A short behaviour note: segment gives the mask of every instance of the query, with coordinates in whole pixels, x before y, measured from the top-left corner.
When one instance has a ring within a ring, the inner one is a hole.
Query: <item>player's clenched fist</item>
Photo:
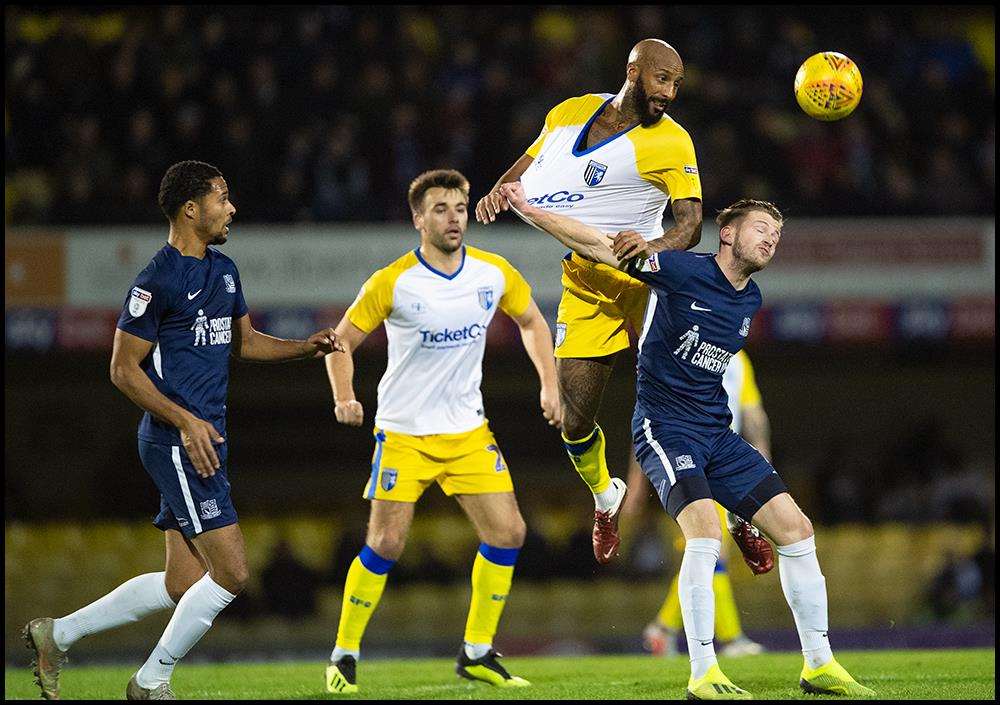
[[[338,401],[335,406],[335,415],[338,422],[347,425],[357,427],[362,425],[363,421],[363,408],[360,402],[356,400]]]
[[[540,402],[544,417],[550,426],[561,428],[562,424],[560,402],[557,389],[542,387],[540,394]]]
[[[487,224],[495,221],[500,212],[508,210],[508,205],[507,200],[499,190],[494,190],[489,193],[480,200],[476,207],[476,215],[477,221],[483,224]]]

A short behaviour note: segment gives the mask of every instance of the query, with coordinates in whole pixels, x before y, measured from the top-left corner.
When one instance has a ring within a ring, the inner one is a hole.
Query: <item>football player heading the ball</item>
[[[686,541],[679,577],[680,604],[691,663],[688,697],[694,699],[748,699],[750,694],[733,684],[720,670],[714,648],[714,597],[712,579],[721,548],[721,532],[715,501],[760,528],[777,546],[782,587],[796,623],[804,657],[799,686],[808,693],[871,696],[875,692],[857,683],[834,658],[828,638],[827,592],[817,557],[813,528],[768,460],[730,428],[731,415],[721,381],[731,357],[741,350],[763,299],[751,275],[769,265],[779,243],[784,219],[777,207],[764,201],[742,200],[719,212],[720,242],[718,254],[666,251],[635,256],[642,242],[637,233],[606,234],[571,218],[530,205],[519,183],[500,187],[511,210],[581,255],[622,270],[650,287],[650,297],[638,345],[637,398],[632,426],[637,458],[667,511],[678,522]]]

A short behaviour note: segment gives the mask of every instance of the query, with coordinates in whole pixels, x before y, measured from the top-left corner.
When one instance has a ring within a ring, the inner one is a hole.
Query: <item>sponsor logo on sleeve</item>
[[[685,173],[697,175],[699,173],[697,167],[693,165],[684,165],[684,171]]]
[[[145,312],[149,303],[152,298],[152,293],[138,287],[133,287],[128,307],[129,313],[134,317],[141,317]]]

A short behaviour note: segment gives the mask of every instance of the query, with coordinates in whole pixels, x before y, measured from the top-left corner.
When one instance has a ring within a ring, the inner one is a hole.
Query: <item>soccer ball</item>
[[[861,97],[863,84],[859,69],[851,59],[843,54],[831,51],[816,54],[805,60],[798,70],[794,83],[794,91],[797,102],[804,112],[811,117],[823,121],[836,121],[850,115],[858,105]]]

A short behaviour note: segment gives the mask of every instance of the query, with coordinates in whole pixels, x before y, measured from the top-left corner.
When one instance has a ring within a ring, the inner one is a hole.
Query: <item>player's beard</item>
[[[655,115],[651,113],[652,104],[640,80],[634,84],[633,95],[633,108],[638,116],[640,123],[643,127],[648,127],[656,124],[667,111],[669,107],[669,101],[665,106],[662,113]]]
[[[219,245],[224,244],[227,240],[226,228],[229,223],[225,221],[219,225],[217,229],[213,227],[211,221],[204,217],[199,220],[198,230],[200,231],[199,235],[208,234],[209,238],[207,242],[208,245]]]
[[[458,239],[457,243],[453,243],[447,239],[445,234],[442,235],[435,244],[438,249],[447,254],[453,253],[457,251],[462,247],[464,240],[464,236]]]
[[[767,265],[768,261],[763,261],[758,254],[755,258],[756,249],[752,247],[749,251],[744,245],[742,238],[737,235],[733,244],[733,258],[738,262],[740,267],[745,274],[751,275],[761,270]]]
[[[213,237],[209,244],[214,245],[220,245],[226,243],[228,236],[226,229],[228,225],[228,221],[222,224],[219,229]]]

